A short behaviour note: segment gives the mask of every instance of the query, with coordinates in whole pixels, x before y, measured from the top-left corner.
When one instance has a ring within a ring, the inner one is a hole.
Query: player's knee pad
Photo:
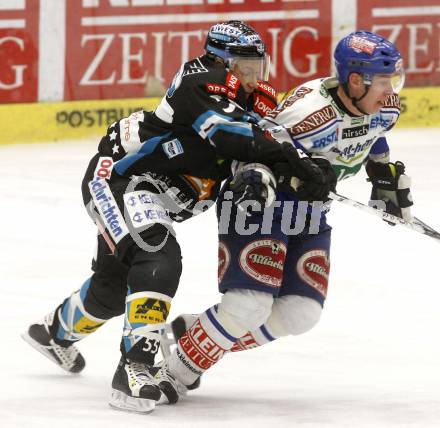
[[[225,327],[233,334],[239,337],[248,331],[254,330],[266,322],[271,313],[273,301],[273,296],[268,293],[254,290],[244,289],[231,289],[224,294],[218,308],[218,313],[223,322]]]
[[[159,350],[160,340],[159,330],[164,329],[166,320],[169,314],[172,298],[164,294],[149,291],[145,292],[128,293],[126,300],[126,311],[124,321],[124,329],[121,347],[121,351],[127,358],[152,364],[154,363],[154,357]]]
[[[313,328],[319,321],[323,307],[315,300],[308,297],[293,295],[288,295],[276,299],[273,305],[273,313],[268,322],[268,323],[273,324],[272,329],[277,331],[280,336],[289,335],[298,335],[306,332]]]
[[[76,341],[81,339],[94,332],[105,323],[108,319],[101,319],[91,314],[85,309],[84,304],[90,285],[90,280],[87,280],[79,290],[74,292],[70,297],[66,299],[57,311],[56,323],[54,322],[55,330],[55,336],[58,341]]]
[[[152,252],[148,252],[137,246],[131,249],[130,254],[130,267],[128,275],[128,285],[131,293],[140,292],[155,292],[164,294],[173,298],[176,293],[182,269],[181,254],[180,247],[174,236],[168,235],[165,243],[159,251]],[[161,238],[165,238],[164,234]]]

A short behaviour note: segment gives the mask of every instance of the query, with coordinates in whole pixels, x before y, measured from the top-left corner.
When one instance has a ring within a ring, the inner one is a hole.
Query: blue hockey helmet
[[[262,80],[267,80],[270,62],[266,51],[266,47],[262,40],[261,36],[251,27],[242,21],[236,20],[232,20],[213,25],[210,29],[207,36],[205,44],[205,50],[208,55],[222,59],[228,67],[240,59],[245,59],[250,61],[254,60],[257,70],[258,78]]]
[[[362,75],[365,84],[372,85],[376,75],[391,75],[391,84],[394,92],[398,93],[403,87],[405,75],[401,55],[395,45],[380,35],[366,31],[356,31],[343,38],[337,45],[334,54],[334,58],[339,82],[343,85],[347,85],[350,73],[358,73]]]

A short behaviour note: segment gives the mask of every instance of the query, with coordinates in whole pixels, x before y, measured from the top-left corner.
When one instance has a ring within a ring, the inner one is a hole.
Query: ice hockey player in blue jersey
[[[275,204],[263,210],[244,196],[242,210],[247,209],[246,222],[240,233],[235,226],[241,209],[233,209],[228,223],[222,219],[226,194],[258,195],[263,184],[255,177],[272,174],[267,169],[244,163],[237,168],[234,176],[227,182],[217,203],[219,222],[219,289],[223,294],[219,303],[197,316],[181,316],[173,322],[178,346],[161,365],[156,377],[161,379],[170,401],[175,402],[185,387],[193,385],[202,374],[214,365],[228,352],[245,350],[263,345],[283,336],[304,334],[318,323],[327,293],[330,268],[330,243],[331,229],[326,220],[326,206],[306,197],[288,172],[277,189]],[[386,133],[395,125],[400,113],[398,94],[404,83],[404,72],[401,55],[394,45],[379,35],[359,30],[343,38],[336,47],[334,54],[337,76],[307,82],[295,89],[261,124],[279,142],[295,150],[300,148],[319,164],[330,183],[355,175],[364,164],[372,186],[372,200],[381,200],[392,213],[410,220],[412,203],[409,187],[409,177],[404,174],[404,165],[400,162],[390,163]],[[312,201],[301,213],[301,199]],[[323,207],[319,211],[311,209],[314,205]],[[251,227],[255,226],[255,232],[248,233]]]
[[[177,288],[181,271],[181,253],[172,225],[172,221],[180,221],[202,212],[216,199],[221,181],[229,176],[231,160],[264,164],[270,168],[277,162],[288,161],[294,173],[296,167],[306,173],[305,179],[325,187],[324,175],[311,159],[300,156],[300,151],[287,151],[257,126],[257,120],[276,105],[275,90],[266,82],[268,63],[265,47],[259,35],[249,26],[237,20],[213,26],[208,35],[205,54],[182,65],[165,95],[154,112],[138,111],[110,126],[85,174],[82,187],[84,202],[99,230],[97,252],[92,264],[93,275],[76,291],[66,299],[40,323],[32,324],[23,336],[29,343],[65,370],[76,373],[84,368],[85,362],[74,343],[88,336],[113,317],[124,314],[124,326],[120,348],[122,356],[112,382],[111,405],[117,409],[150,412],[161,393],[159,385],[150,383],[151,377],[149,371],[159,347],[158,330],[164,327]]]

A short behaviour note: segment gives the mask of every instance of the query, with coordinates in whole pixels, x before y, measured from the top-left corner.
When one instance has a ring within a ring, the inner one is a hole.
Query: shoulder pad
[[[257,91],[258,91],[267,96],[271,97],[276,101],[277,94],[275,90],[272,85],[268,82],[262,81],[258,81],[258,87]]]
[[[276,108],[277,102],[276,93],[274,89],[270,84],[266,82],[258,81],[258,87],[252,95],[252,110],[256,113],[261,117],[265,117]]]
[[[314,90],[310,88],[305,86],[301,86],[297,88],[280,103],[279,107],[269,114],[269,117],[274,118],[280,113],[286,109],[290,107],[297,101],[303,98],[309,93],[313,91]]]
[[[337,118],[337,114],[332,105],[326,105],[318,110],[314,111],[305,118],[291,127],[290,130],[293,135],[296,135],[308,132],[319,128],[323,125]]]

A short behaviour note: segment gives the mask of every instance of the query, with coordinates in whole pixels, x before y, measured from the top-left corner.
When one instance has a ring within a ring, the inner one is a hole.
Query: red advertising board
[[[440,0],[392,0],[362,0],[362,8],[358,6],[358,28],[367,29],[380,33],[395,43],[403,55],[406,72],[406,86],[428,86],[440,84],[440,65],[439,61],[440,43]]]
[[[330,67],[331,31],[331,0],[290,1],[282,0],[154,0],[135,1],[85,0],[79,8],[77,2],[67,2],[67,19],[65,99],[69,100],[143,96],[147,87],[147,95],[155,95],[169,84],[182,62],[201,54],[206,33],[210,26],[219,21],[230,19],[241,19],[246,21],[262,34],[271,56],[271,74],[270,78],[277,90],[284,91],[301,82],[329,74]]]
[[[357,0],[240,0],[0,0],[0,103],[125,98],[161,95],[183,62],[202,53],[206,32],[213,23],[230,19],[238,19],[246,21],[262,34],[272,59],[270,79],[278,91],[285,91],[302,82],[331,74],[331,44],[342,35],[344,28],[350,31],[355,27],[379,32],[395,43],[403,53],[407,74],[406,87],[440,85],[440,0]]]
[[[38,20],[39,0],[32,1],[16,0],[15,2],[7,1],[0,5],[0,103],[23,102],[32,102],[37,100],[38,86]]]

